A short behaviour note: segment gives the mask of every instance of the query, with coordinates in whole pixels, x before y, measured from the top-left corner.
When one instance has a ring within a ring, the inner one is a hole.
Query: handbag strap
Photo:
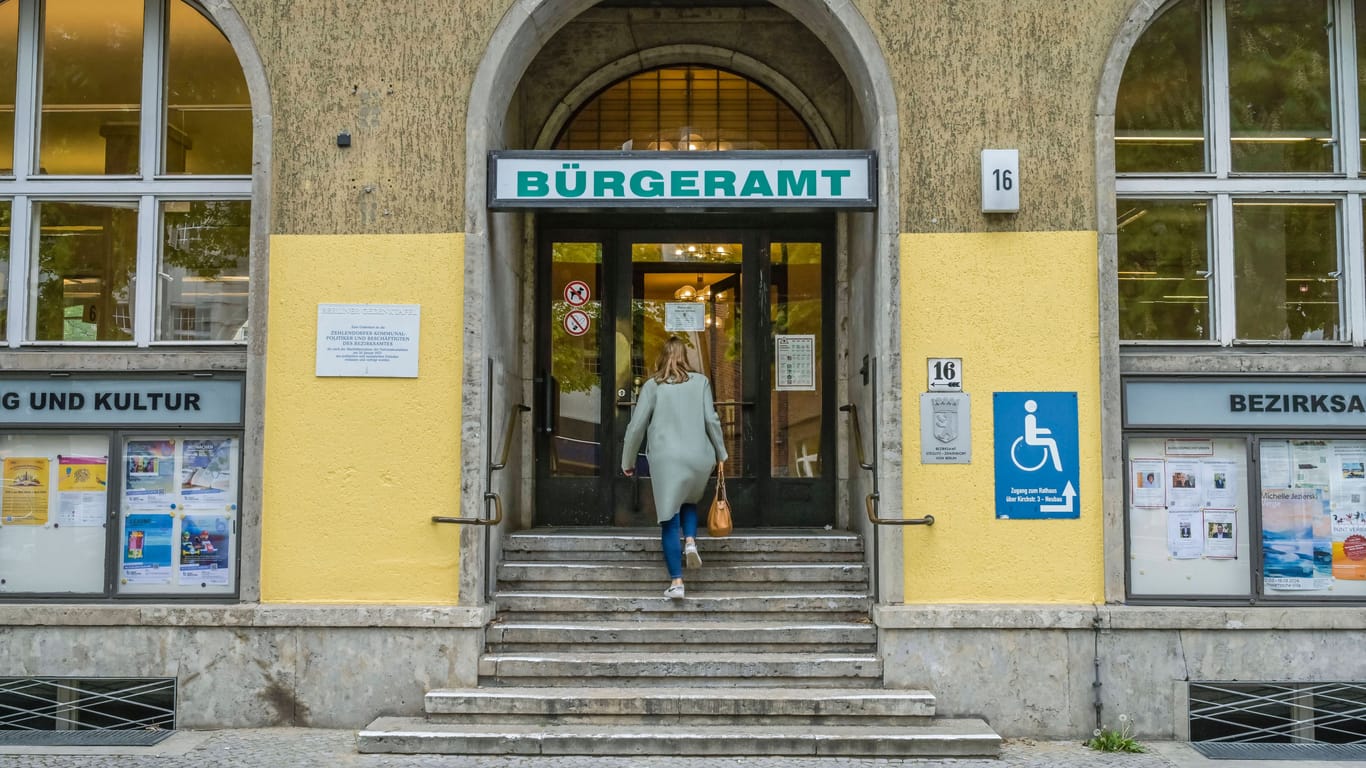
[[[724,462],[720,462],[718,466],[717,477],[716,496],[722,499],[728,501],[728,497],[725,485],[725,479]]]

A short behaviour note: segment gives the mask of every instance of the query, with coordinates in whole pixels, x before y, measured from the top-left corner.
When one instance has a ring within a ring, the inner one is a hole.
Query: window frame
[[[213,16],[192,0],[143,0],[143,21],[139,164],[138,175],[38,175],[37,170],[41,115],[39,110],[44,0],[8,0],[19,4],[16,81],[13,175],[0,177],[0,197],[12,204],[8,277],[5,283],[7,307],[6,337],[2,344],[10,349],[25,347],[89,347],[114,348],[180,346],[243,348],[245,340],[160,340],[156,338],[157,266],[161,256],[161,202],[166,201],[252,201],[252,174],[230,175],[166,174],[164,170],[167,53],[171,2],[183,2],[213,24]],[[131,341],[66,341],[33,339],[32,305],[35,298],[30,272],[37,255],[35,202],[89,203],[113,200],[138,201],[137,246],[130,299],[134,310]]]
[[[1366,180],[1363,176],[1361,141],[1366,134],[1358,119],[1357,34],[1354,0],[1326,0],[1331,27],[1329,33],[1329,85],[1332,104],[1334,167],[1333,172],[1238,172],[1233,169],[1229,91],[1229,51],[1226,0],[1194,0],[1202,3],[1202,50],[1206,172],[1195,173],[1128,172],[1115,174],[1116,200],[1132,199],[1175,200],[1196,198],[1208,200],[1210,213],[1208,237],[1211,267],[1213,328],[1208,340],[1163,340],[1119,339],[1121,346],[1192,346],[1243,347],[1272,346],[1361,347],[1366,345],[1366,235],[1362,205],[1366,195]],[[1337,339],[1320,340],[1243,339],[1237,337],[1233,216],[1234,198],[1314,202],[1331,201],[1337,204],[1338,250],[1342,331]]]

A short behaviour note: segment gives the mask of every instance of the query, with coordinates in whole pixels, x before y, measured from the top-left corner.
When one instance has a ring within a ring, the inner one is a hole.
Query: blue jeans
[[[698,525],[697,504],[685,503],[680,507],[680,512],[668,520],[660,523],[661,528],[662,546],[666,565],[671,579],[681,579],[683,575],[683,538],[695,538]],[[680,534],[680,517],[681,519],[681,537]]]

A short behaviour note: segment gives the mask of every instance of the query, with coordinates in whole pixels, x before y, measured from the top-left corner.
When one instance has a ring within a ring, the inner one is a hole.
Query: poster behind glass
[[[1263,588],[1268,596],[1303,597],[1358,597],[1366,595],[1366,440],[1261,440],[1260,448],[1262,523]]]
[[[1248,527],[1247,442],[1241,438],[1200,438],[1130,437],[1127,444],[1126,481],[1128,505],[1131,593],[1135,595],[1172,596],[1241,596],[1251,592],[1251,565]]]
[[[3,481],[0,485],[0,593],[102,594],[104,587],[109,439],[100,434],[35,434],[0,434],[0,463]]]
[[[238,437],[206,435],[131,436],[124,441],[118,585],[120,593],[222,594],[235,591],[235,553],[238,517],[240,445]]]

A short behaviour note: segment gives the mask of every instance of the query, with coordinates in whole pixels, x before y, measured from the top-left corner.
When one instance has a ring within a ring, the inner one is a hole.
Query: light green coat
[[[718,461],[724,461],[727,457],[720,420],[715,411],[710,383],[702,374],[691,373],[687,381],[674,384],[660,384],[652,378],[646,381],[639,392],[635,409],[627,428],[621,462],[623,471],[634,468],[642,440],[648,435],[647,453],[658,522],[665,522],[677,514],[683,504],[701,502],[709,478]]]

